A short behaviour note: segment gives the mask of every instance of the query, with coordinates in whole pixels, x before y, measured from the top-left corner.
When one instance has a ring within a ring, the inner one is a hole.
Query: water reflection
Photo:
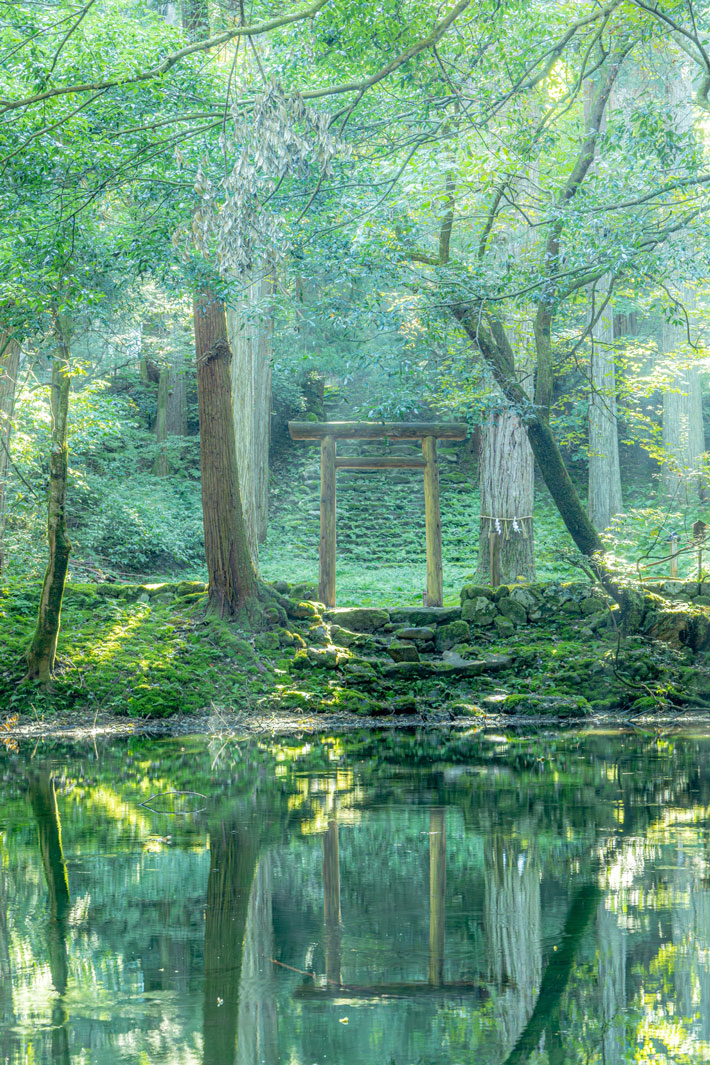
[[[161,741],[133,739],[90,754],[70,748],[2,755],[0,806],[0,1062],[127,1065],[425,1065],[535,1065],[705,1062],[710,1054],[710,736],[574,735],[531,737],[420,735],[211,747],[201,740]],[[176,793],[167,805],[141,806],[150,796]],[[191,807],[188,792],[208,796]]]

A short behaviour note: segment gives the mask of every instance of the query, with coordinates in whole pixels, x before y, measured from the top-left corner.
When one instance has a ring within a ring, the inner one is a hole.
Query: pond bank
[[[92,721],[133,732],[140,720],[153,732],[158,721],[174,720],[174,732],[218,732],[217,719],[236,721],[249,732],[363,727],[368,725],[473,722],[644,720],[710,711],[710,655],[672,636],[697,630],[708,621],[707,588],[693,582],[662,589],[666,638],[642,630],[626,637],[618,630],[615,607],[589,583],[463,587],[459,602],[439,608],[418,607],[326,609],[313,599],[313,587],[275,582],[266,614],[266,631],[253,631],[205,613],[205,588],[195,581],[153,585],[69,584],[66,591],[56,679],[49,690],[23,683],[23,655],[33,628],[38,588],[26,585],[0,591],[0,712],[10,718],[20,714],[23,728],[42,732],[79,714],[81,731]]]

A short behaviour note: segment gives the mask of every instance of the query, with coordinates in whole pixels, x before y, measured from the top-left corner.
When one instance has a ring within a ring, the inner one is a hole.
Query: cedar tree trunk
[[[3,542],[6,519],[6,489],[10,455],[10,442],[15,401],[20,352],[19,345],[11,338],[0,333],[0,574],[4,564],[4,551]]]
[[[71,548],[67,530],[65,511],[68,461],[67,430],[70,387],[68,336],[59,326],[59,339],[62,359],[55,357],[52,368],[51,395],[52,429],[49,477],[48,526],[49,560],[43,583],[36,628],[28,653],[28,680],[37,680],[44,684],[49,683],[54,667],[62,601]]]
[[[609,527],[614,516],[623,509],[619,456],[614,352],[614,326],[612,305],[609,301],[592,328],[592,345],[590,367],[590,380],[591,388],[588,412],[588,446],[589,460],[588,483],[588,510],[590,519],[597,530],[602,531]],[[602,299],[607,297],[602,290]]]
[[[249,548],[241,504],[233,419],[230,364],[232,357],[227,335],[224,303],[207,291],[194,302],[194,325],[196,352],[205,553],[209,578],[209,606],[223,614],[233,614],[257,595],[256,576]]]
[[[248,284],[243,303],[243,312],[227,311],[229,343],[233,353],[232,368],[232,395],[240,489],[246,529],[254,566],[258,567],[258,544],[266,539],[268,515],[268,488],[271,400],[271,340],[273,324],[270,312],[262,310],[260,306],[271,295],[271,281],[264,278]]]

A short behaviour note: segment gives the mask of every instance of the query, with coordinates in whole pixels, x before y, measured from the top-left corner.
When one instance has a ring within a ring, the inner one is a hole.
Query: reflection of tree
[[[250,894],[245,929],[239,995],[237,1065],[274,1065],[278,1061],[277,1028],[277,1011],[273,983],[272,962],[273,950],[272,897],[272,857],[268,852],[259,859]]]
[[[546,966],[533,1012],[506,1060],[504,1065],[523,1065],[539,1045],[544,1033],[550,1031],[555,1038],[559,1032],[559,1017],[562,997],[567,987],[582,938],[589,927],[603,896],[602,892],[595,881],[580,886],[575,892],[572,899],[558,949],[551,954]]]
[[[599,990],[601,1002],[600,1014],[603,1028],[602,1045],[603,1050],[602,1059],[605,1065],[618,1065],[623,1060],[626,1042],[626,939],[615,914],[603,904],[597,912],[597,945]]]
[[[436,807],[430,811],[429,848],[430,878],[430,897],[429,901],[430,911],[429,960],[429,984],[438,987],[444,983],[444,966],[446,911],[445,897],[446,891],[446,812],[444,807]]]
[[[7,906],[7,881],[4,868],[0,866],[0,1060],[10,1060],[10,1032],[15,1021],[12,988],[12,971],[10,957]]]
[[[486,887],[485,891],[484,922],[488,947],[489,969],[492,980],[499,992],[499,1006],[505,1046],[509,1046],[520,1031],[533,1010],[542,970],[541,943],[540,871],[537,855],[533,846],[524,849],[518,839],[510,839],[494,831],[487,840],[485,850]]]
[[[61,827],[53,777],[47,769],[30,776],[28,789],[30,801],[37,825],[41,857],[49,894],[49,913],[48,936],[50,970],[54,987],[59,996],[52,1010],[52,1061],[64,1065],[68,1065],[70,1058],[67,1025],[67,1016],[63,1001],[68,982],[67,926],[70,905],[69,887],[62,846]]]
[[[239,1000],[244,942],[251,891],[259,853],[259,838],[252,826],[235,821],[224,821],[217,824],[210,833],[210,869],[208,878],[204,946],[204,996],[203,1017],[204,1065],[231,1065],[235,1061],[239,1015]]]

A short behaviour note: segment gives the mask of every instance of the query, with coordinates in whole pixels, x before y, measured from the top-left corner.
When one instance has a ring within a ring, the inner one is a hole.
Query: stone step
[[[439,624],[444,624],[461,618],[461,607],[425,607],[409,607],[397,608],[390,611],[390,620],[394,623],[414,627],[426,627]]]
[[[486,673],[496,672],[511,667],[513,659],[508,655],[490,655],[483,659],[457,662],[453,661],[397,662],[385,667],[383,671],[383,676],[390,679],[413,677],[477,676]]]

